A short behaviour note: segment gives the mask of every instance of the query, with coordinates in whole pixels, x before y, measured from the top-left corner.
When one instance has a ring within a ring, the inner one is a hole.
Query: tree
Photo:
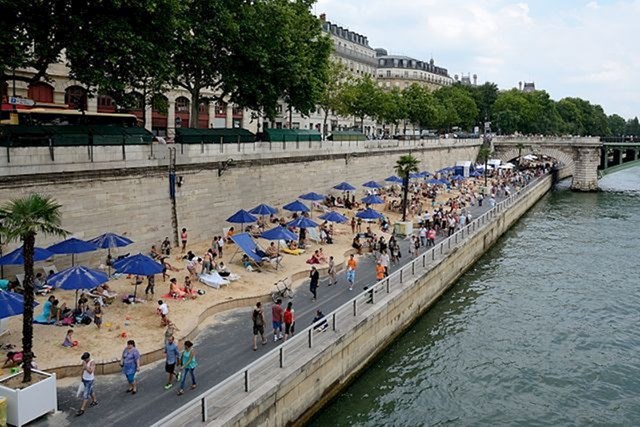
[[[487,186],[488,178],[487,179],[488,167],[488,161],[493,153],[489,147],[482,147],[479,151],[478,155],[478,159],[479,161],[484,163],[484,183],[485,187]]]
[[[430,92],[423,86],[414,83],[403,91],[402,94],[406,104],[406,117],[413,126],[417,125],[419,129],[429,126],[434,127],[441,121],[441,111],[436,100]]]
[[[623,136],[625,133],[626,122],[625,119],[617,114],[613,114],[608,117],[608,126],[610,130],[612,136]]]
[[[408,109],[407,100],[403,94],[399,89],[394,87],[393,90],[381,92],[381,97],[380,108],[378,112],[378,120],[384,123],[391,124],[397,128],[389,133],[397,133],[397,129],[400,122],[407,119],[408,115]]]
[[[397,161],[395,166],[395,170],[397,174],[403,181],[403,190],[402,213],[402,221],[405,222],[406,220],[406,216],[408,197],[409,175],[413,172],[417,172],[418,168],[419,160],[411,155],[402,155]]]
[[[373,80],[367,76],[345,86],[341,96],[344,109],[343,113],[353,116],[360,119],[361,132],[364,132],[364,118],[368,116],[373,117],[377,116],[382,97],[382,93]]]
[[[494,121],[500,131],[504,134],[511,134],[517,132],[522,132],[527,133],[528,127],[528,123],[532,120],[533,112],[530,103],[522,92],[515,89],[500,93],[494,105],[493,112]]]
[[[625,133],[626,135],[635,136],[640,136],[640,122],[638,119],[638,117],[634,117],[634,118],[627,121],[625,128]]]
[[[549,94],[545,91],[539,90],[529,92],[523,94],[529,103],[530,116],[523,131],[532,134],[557,134],[561,132],[562,119],[556,108],[556,102],[550,98]]]
[[[327,78],[327,83],[318,103],[323,112],[323,125],[322,130],[323,138],[326,138],[326,134],[328,129],[327,123],[329,114],[334,113],[343,109],[341,93],[348,78],[348,74],[344,66],[338,62],[330,62]]]
[[[474,100],[467,92],[458,85],[446,86],[437,90],[434,95],[439,102],[444,111],[443,120],[441,124],[443,128],[448,130],[454,127],[458,126],[468,131],[477,122],[478,116],[478,109]]]
[[[60,227],[61,222],[60,205],[48,196],[44,196],[36,194],[32,194],[23,198],[14,200],[5,204],[0,210],[0,220],[3,226],[0,232],[10,241],[22,241],[25,274],[23,283],[24,293],[23,334],[22,342],[24,355],[23,359],[24,373],[23,382],[31,382],[31,364],[33,357],[32,347],[33,341],[34,276],[33,272],[35,240],[37,234],[56,236],[64,236],[68,233]]]

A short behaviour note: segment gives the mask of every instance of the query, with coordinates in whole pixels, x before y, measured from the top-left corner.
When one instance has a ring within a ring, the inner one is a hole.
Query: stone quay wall
[[[158,243],[166,236],[173,240],[172,209],[169,191],[169,172],[170,152],[174,149],[176,174],[182,183],[176,190],[177,229],[188,228],[190,242],[208,240],[230,225],[226,219],[239,209],[250,209],[262,202],[279,207],[310,191],[326,193],[339,182],[346,181],[357,187],[369,180],[381,180],[394,173],[393,167],[400,155],[410,153],[420,159],[420,169],[432,171],[454,164],[459,160],[475,160],[481,144],[480,140],[444,140],[382,141],[257,143],[231,144],[127,146],[123,147],[54,147],[53,158],[49,147],[39,147],[0,149],[0,204],[14,198],[36,192],[52,196],[61,204],[63,227],[78,238],[89,239],[106,232],[112,232],[128,236],[135,242],[132,246],[114,251],[120,253],[148,252],[151,244]],[[76,255],[77,263],[103,261],[104,253]],[[55,260],[57,268],[69,266],[70,257],[58,256]],[[38,235],[37,246],[47,246],[55,241]],[[5,253],[16,247],[14,243],[3,248]]]
[[[183,426],[199,424],[214,426],[267,426],[302,425],[342,390],[380,353],[448,290],[465,271],[471,267],[513,225],[552,188],[552,176],[546,176],[530,187],[473,221],[470,226],[426,252],[413,262],[372,287],[370,291],[355,296],[352,301],[326,316],[329,326],[327,331],[319,333],[310,328],[300,331],[279,349],[274,350],[156,423],[153,427],[168,426]]]

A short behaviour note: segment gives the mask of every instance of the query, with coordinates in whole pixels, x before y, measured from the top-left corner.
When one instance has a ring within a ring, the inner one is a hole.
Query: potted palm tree
[[[490,148],[486,147],[482,147],[479,152],[478,155],[478,159],[479,161],[484,163],[484,185],[486,188],[487,184],[488,162],[492,154],[492,152]]]
[[[402,221],[396,230],[397,234],[405,236],[413,232],[412,222],[407,221],[407,205],[408,201],[409,179],[411,173],[418,171],[419,160],[409,154],[401,156],[397,161],[395,167],[396,174],[403,180],[402,212]]]
[[[0,208],[0,233],[9,241],[22,241],[24,264],[24,296],[22,349],[23,353],[23,365],[22,380],[19,379],[20,373],[7,378],[0,383],[0,395],[7,396],[7,420],[10,424],[21,425],[57,409],[56,379],[54,375],[32,369],[33,352],[34,276],[34,252],[36,235],[66,236],[67,232],[61,228],[60,205],[51,198],[37,194],[32,194],[23,198],[10,201]]]

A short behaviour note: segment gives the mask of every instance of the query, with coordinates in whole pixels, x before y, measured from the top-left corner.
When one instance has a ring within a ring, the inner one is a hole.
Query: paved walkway
[[[148,426],[175,410],[185,403],[255,360],[279,344],[273,342],[272,330],[268,335],[268,344],[260,347],[258,351],[252,351],[251,307],[219,314],[216,323],[200,334],[194,342],[198,360],[196,371],[198,389],[192,391],[187,387],[185,395],[178,397],[176,386],[166,392],[163,388],[166,378],[163,362],[150,365],[139,374],[139,391],[134,397],[124,392],[127,388],[125,378],[119,374],[97,377],[95,389],[99,403],[96,408],[88,408],[83,416],[76,418],[75,413],[81,402],[75,395],[77,386],[59,388],[58,396],[60,413],[44,418],[35,424],[42,425],[58,426],[67,425],[113,425]],[[339,281],[335,286],[327,286],[326,278],[321,280],[318,292],[318,300],[312,303],[307,284],[301,285],[295,292],[293,301],[296,312],[296,326],[300,330],[311,324],[316,310],[321,309],[326,315],[347,302],[363,287],[375,283],[374,258],[370,254],[360,258],[354,291],[349,291],[344,273],[338,275]],[[408,241],[401,241],[402,266],[411,261],[408,251]],[[477,206],[470,208],[474,219],[489,210],[488,202],[481,207]],[[271,325],[270,304],[265,304],[266,326]],[[394,272],[399,266],[389,268]]]

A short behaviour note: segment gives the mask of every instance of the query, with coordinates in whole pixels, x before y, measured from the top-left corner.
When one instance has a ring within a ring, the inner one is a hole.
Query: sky
[[[391,54],[407,55],[422,60],[434,59],[436,64],[448,69],[450,75],[477,74],[479,83],[492,80],[502,89],[517,87],[519,82],[535,82],[536,88],[545,90],[556,100],[566,97],[580,97],[602,106],[608,114],[616,113],[626,118],[640,116],[640,29],[636,26],[640,19],[640,0],[540,0],[520,1],[494,0],[319,0],[314,8],[316,14],[326,13],[328,20],[368,37],[371,48],[384,48]]]

